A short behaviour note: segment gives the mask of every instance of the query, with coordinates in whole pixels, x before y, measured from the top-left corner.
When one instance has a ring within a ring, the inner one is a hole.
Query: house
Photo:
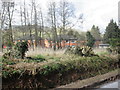
[[[56,43],[56,47],[58,47],[58,45],[62,48],[68,47],[69,46],[73,46],[73,47],[77,45],[78,45],[77,42],[77,38],[73,37],[75,36],[63,35],[58,35],[56,39],[57,42],[58,40],[58,43]],[[54,39],[47,38],[46,40],[45,38],[45,47],[50,48],[51,47],[52,49],[55,44],[53,41]]]
[[[30,35],[25,35],[27,36],[19,37],[19,38],[15,40],[15,44],[17,42],[24,41],[28,41],[28,47],[31,47],[33,44],[34,48],[36,46],[35,43],[35,35],[31,35],[31,38]],[[43,47],[45,47],[44,40],[43,38],[42,40],[42,38],[38,36],[39,45]]]
[[[53,41],[55,40],[52,38],[47,38],[45,39],[38,37],[39,43],[40,46],[44,48],[53,48],[56,44],[56,48],[61,47],[61,48],[65,48],[69,46],[73,46],[71,47],[78,46],[84,46],[87,41],[83,40],[79,40],[79,39],[71,35],[58,35],[56,39],[56,41],[59,41],[55,43]],[[26,36],[18,38],[17,41],[18,42],[27,40],[28,41],[28,45],[30,48],[33,44],[34,46],[35,47],[36,47],[35,42],[35,35],[32,35],[30,38],[30,35],[26,35]],[[104,47],[106,46],[104,44],[102,47],[101,43],[102,45],[102,41],[100,40],[96,40],[94,46],[95,47],[101,47],[99,48]]]
[[[103,41],[101,40],[95,40],[94,47],[100,48],[99,47],[99,45],[103,44]]]
[[[109,46],[109,44],[99,44],[99,48],[108,48]]]

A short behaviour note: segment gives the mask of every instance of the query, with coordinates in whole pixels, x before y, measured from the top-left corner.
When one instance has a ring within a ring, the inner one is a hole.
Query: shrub
[[[12,49],[8,50],[3,56],[4,59],[8,59],[19,58],[24,59],[25,55],[25,52],[28,51],[28,46],[27,42],[18,42],[17,44],[12,47]]]
[[[107,51],[109,51],[107,52],[111,54],[112,53],[112,49],[110,48],[106,48]]]
[[[15,54],[13,53],[15,53],[12,49],[10,50],[9,50],[5,53],[3,54],[2,58],[5,59],[9,59],[13,58]]]
[[[73,54],[81,56],[87,56],[85,57],[90,56],[99,56],[95,54],[94,53],[91,47],[85,46],[81,47],[77,46],[75,47],[68,47],[66,51],[64,52],[67,54]]]
[[[120,54],[120,38],[111,38],[110,41],[110,45],[111,45],[110,49],[111,49],[113,54]]]
[[[27,41],[25,42],[19,42],[15,45],[15,49],[17,53],[16,52],[17,55],[15,56],[22,58],[23,60],[25,56],[25,52],[28,51],[28,46]]]
[[[116,47],[110,47],[106,49],[110,54],[120,54],[120,47],[118,46]]]

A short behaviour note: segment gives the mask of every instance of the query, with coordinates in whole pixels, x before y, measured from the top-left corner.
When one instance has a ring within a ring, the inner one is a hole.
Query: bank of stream
[[[74,82],[78,80],[83,80],[91,77],[95,77],[95,76],[104,74],[117,69],[118,67],[118,61],[119,60],[108,57],[104,56],[105,57],[100,57],[96,56],[92,57],[82,57],[74,55],[68,56],[64,55],[66,56],[62,56],[59,60],[57,58],[56,61],[48,62],[49,61],[43,62],[24,62],[14,62],[17,60],[11,61],[13,60],[6,62],[8,60],[4,60],[3,64],[2,77],[3,82],[2,80],[3,89],[14,88],[53,88],[68,84],[72,82]],[[10,64],[12,65],[7,65]]]

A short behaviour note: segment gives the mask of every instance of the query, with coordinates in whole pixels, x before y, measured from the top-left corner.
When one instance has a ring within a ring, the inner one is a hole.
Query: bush
[[[68,47],[66,51],[65,50],[65,54],[73,54],[81,56],[87,56],[85,57],[90,56],[99,56],[95,54],[94,53],[91,47],[85,46],[81,47],[77,46],[75,47]]]
[[[17,53],[16,52],[17,55],[15,56],[22,58],[23,60],[25,56],[25,52],[28,51],[28,46],[27,41],[25,42],[19,42],[15,45],[15,49]]]
[[[18,42],[17,44],[12,47],[12,49],[8,50],[3,56],[4,59],[8,59],[19,58],[24,59],[25,55],[25,52],[28,51],[28,46],[27,42]]]
[[[14,58],[14,56],[18,53],[14,52],[11,48],[11,50],[9,50],[4,54],[3,54],[2,58],[5,59],[10,59]]]
[[[120,54],[120,38],[111,38],[110,41],[110,45],[111,45],[110,49],[112,50],[112,54]]]
[[[120,47],[111,47],[109,48],[105,49],[111,54],[120,54]]]

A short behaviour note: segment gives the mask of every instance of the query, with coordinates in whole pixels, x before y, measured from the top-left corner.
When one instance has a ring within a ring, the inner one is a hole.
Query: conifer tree
[[[106,28],[106,31],[104,35],[104,42],[106,43],[110,43],[111,39],[114,38],[115,39],[116,38],[120,38],[120,30],[117,25],[116,22],[115,23],[112,19]]]
[[[86,45],[90,47],[94,47],[93,46],[95,42],[95,39],[91,34],[89,31],[86,33],[86,37],[87,41]]]

